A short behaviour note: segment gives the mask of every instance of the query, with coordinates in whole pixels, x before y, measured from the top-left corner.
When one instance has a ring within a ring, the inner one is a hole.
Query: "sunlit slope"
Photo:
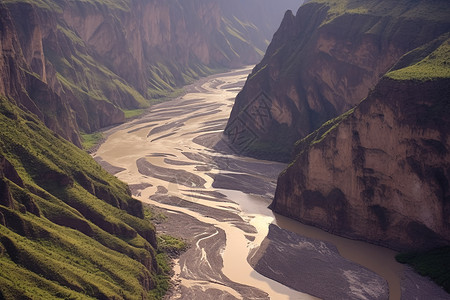
[[[90,156],[47,129],[36,117],[13,106],[8,100],[1,98],[0,105],[0,297],[8,299],[89,298],[105,298],[150,299],[164,291],[163,281],[164,275],[157,262],[155,230],[144,218],[142,203],[131,198],[127,186],[103,170]]]

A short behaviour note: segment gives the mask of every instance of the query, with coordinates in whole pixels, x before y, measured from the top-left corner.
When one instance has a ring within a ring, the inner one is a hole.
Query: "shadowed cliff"
[[[36,114],[52,129],[77,145],[81,145],[79,131],[90,133],[104,127],[123,122],[126,116],[137,114],[160,98],[179,95],[181,87],[202,76],[228,68],[256,63],[261,57],[285,9],[279,4],[276,9],[270,5],[270,1],[237,1],[231,6],[220,0],[182,1],[61,1],[32,1],[10,0],[1,4],[2,22],[12,21],[2,27],[2,42],[3,64],[1,93],[18,101],[26,109]],[[286,5],[292,5],[293,0],[285,0]]]
[[[368,241],[401,250],[427,249],[450,244],[450,197],[449,191],[450,165],[449,144],[450,73],[447,67],[435,61],[448,59],[450,46],[449,40],[444,37],[428,46],[405,56],[398,65],[413,61],[413,65],[402,67],[387,74],[377,85],[365,100],[345,114],[326,123],[319,129],[297,143],[297,158],[279,178],[276,195],[271,207],[275,211],[339,234]],[[427,74],[428,67],[433,71]]]
[[[378,82],[381,77],[407,52],[436,38],[450,29],[447,1],[310,1],[301,7],[295,16],[288,10],[262,61],[256,66],[236,99],[225,133],[237,152],[247,155],[275,160],[290,161],[295,141],[306,136],[326,121],[339,115],[358,104]]]

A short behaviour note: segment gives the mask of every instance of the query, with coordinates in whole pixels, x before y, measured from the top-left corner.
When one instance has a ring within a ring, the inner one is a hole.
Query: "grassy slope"
[[[155,298],[167,288],[166,276],[157,263],[156,240],[153,225],[145,220],[141,202],[130,198],[126,185],[100,168],[90,156],[51,132],[32,115],[23,112],[5,99],[0,97],[0,156],[4,156],[13,166],[24,183],[19,185],[0,175],[0,189],[7,192],[14,199],[9,204],[3,198],[0,207],[0,225],[0,241],[0,296],[9,299],[20,297],[25,299],[72,298],[124,297],[128,299]]]
[[[428,54],[428,48],[436,42],[433,42],[411,52],[404,57],[403,60],[411,60],[411,62],[408,66],[398,69],[394,67],[392,71],[387,74],[386,76],[392,79],[399,80],[415,80],[420,81],[435,80],[441,78],[450,78],[450,38],[448,38],[449,34],[446,35],[439,40],[444,40],[439,47]],[[421,57],[424,55],[416,55],[423,53],[427,56]],[[419,56],[418,60],[413,58]]]
[[[314,0],[310,3],[317,3],[326,4],[329,8],[328,17],[327,21],[332,20],[338,16],[345,14],[363,14],[381,16],[386,16],[399,17],[407,19],[421,19],[437,21],[444,21],[448,20],[448,2],[444,0],[433,0],[429,1],[423,0],[406,0],[390,1],[368,0]]]

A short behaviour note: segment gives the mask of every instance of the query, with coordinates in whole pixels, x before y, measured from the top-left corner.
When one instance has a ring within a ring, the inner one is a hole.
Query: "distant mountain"
[[[113,1],[101,0],[87,1],[15,0],[3,2],[1,11],[4,19],[8,14],[13,23],[2,28],[2,49],[3,59],[2,82],[0,93],[15,99],[26,109],[38,115],[49,127],[77,145],[81,145],[79,130],[89,133],[106,126],[123,122],[126,115],[135,113],[136,109],[147,108],[155,99],[176,94],[180,87],[198,78],[221,69],[256,63],[262,56],[286,8],[302,1],[285,0],[280,2],[251,0],[230,2],[222,0],[155,1],[129,0]]]

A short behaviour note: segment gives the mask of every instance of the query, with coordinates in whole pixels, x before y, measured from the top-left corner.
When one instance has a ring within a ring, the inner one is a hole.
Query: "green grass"
[[[301,140],[296,143],[296,147],[301,146],[301,144],[312,146],[319,143],[323,140],[332,132],[338,127],[340,123],[349,117],[354,112],[355,108],[352,108],[343,114],[339,116],[324,123],[320,128]]]
[[[363,0],[314,0],[307,3],[318,3],[329,7],[328,16],[325,23],[328,23],[337,17],[346,14],[362,14],[385,17],[390,16],[398,18],[432,20],[438,22],[448,22],[448,2],[444,0],[430,1],[402,0],[395,1]]]
[[[103,133],[99,132],[95,132],[95,133],[88,134],[84,133],[81,133],[82,143],[83,149],[88,150],[92,149],[94,147],[99,144],[100,141],[104,139],[104,137]]]
[[[397,261],[404,264],[408,264],[412,266],[417,272],[423,276],[431,277],[430,278],[445,289],[450,294],[450,247],[445,247],[438,249],[433,250],[423,253],[403,253],[396,256]]]
[[[160,299],[168,285],[168,275],[163,257],[158,258],[157,243],[154,226],[144,218],[142,203],[132,198],[126,185],[102,169],[88,154],[61,138],[56,136],[31,114],[23,112],[4,98],[0,96],[0,155],[6,158],[17,172],[23,183],[13,183],[10,178],[0,177],[0,189],[8,195],[9,203],[3,199],[0,205],[0,213],[8,226],[0,225],[0,291],[3,298],[29,297],[35,299],[64,298],[97,298]]]
[[[144,109],[136,109],[132,110],[123,110],[125,115],[126,120],[127,119],[130,119],[138,117],[144,114],[147,111]]]
[[[177,255],[183,252],[187,249],[187,246],[186,242],[182,240],[169,235],[158,235],[158,249],[162,251],[171,255]]]
[[[400,69],[389,72],[386,76],[392,79],[399,80],[412,80],[425,81],[437,79],[442,78],[450,78],[450,39],[447,39],[435,50],[430,54],[421,60],[413,64]]]

